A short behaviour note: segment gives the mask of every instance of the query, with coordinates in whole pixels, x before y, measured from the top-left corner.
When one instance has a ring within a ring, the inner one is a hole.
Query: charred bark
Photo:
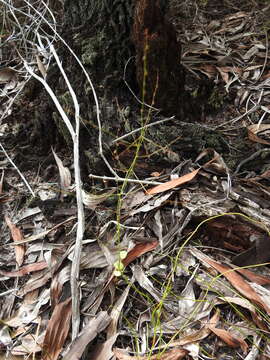
[[[182,114],[182,99],[184,91],[184,73],[181,66],[181,46],[177,39],[176,31],[173,25],[167,20],[165,12],[160,0],[137,0],[134,15],[134,20],[132,36],[136,51],[136,70],[137,80],[141,91],[142,97],[147,103],[159,108],[166,114],[178,116]]]

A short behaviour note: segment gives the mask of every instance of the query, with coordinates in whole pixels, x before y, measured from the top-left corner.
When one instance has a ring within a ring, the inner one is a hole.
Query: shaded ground
[[[192,96],[193,113],[198,117],[196,122],[172,120],[142,130],[105,149],[114,170],[126,177],[162,183],[174,178],[181,178],[177,185],[169,183],[167,187],[146,192],[153,187],[143,183],[90,180],[88,174],[103,176],[103,168],[83,163],[85,199],[86,228],[82,252],[80,287],[82,323],[93,322],[83,328],[82,344],[76,343],[64,359],[72,359],[73,354],[88,346],[87,355],[94,359],[110,359],[112,347],[117,359],[240,359],[254,352],[254,358],[265,359],[270,356],[268,340],[269,328],[269,267],[258,266],[256,278],[252,272],[231,271],[233,263],[241,267],[270,262],[269,233],[269,145],[268,141],[269,89],[268,19],[270,10],[267,3],[241,2],[236,5],[229,2],[183,2],[174,0],[171,5],[171,13],[183,46],[183,64],[187,70],[186,88]],[[3,152],[1,162],[3,171],[1,208],[8,217],[2,219],[1,314],[3,329],[0,338],[3,350],[10,349],[13,355],[26,355],[42,349],[42,359],[57,359],[60,351],[67,350],[71,341],[69,320],[71,315],[69,277],[74,245],[77,207],[72,181],[60,189],[59,184],[64,177],[49,148],[40,142],[35,147],[36,132],[28,117],[37,115],[35,95],[41,90],[38,85],[30,85],[31,91],[17,101],[10,116],[4,120],[1,129],[5,148],[38,197],[33,200],[16,170]],[[131,106],[131,115],[125,104],[119,104],[117,116],[121,125],[110,138],[114,139],[138,127],[143,118]],[[55,152],[73,175],[71,152],[64,142],[56,144]],[[146,117],[146,124],[163,119],[159,114],[151,113]],[[50,131],[53,142],[56,129],[36,128],[43,133]],[[26,241],[15,249],[11,241]]]

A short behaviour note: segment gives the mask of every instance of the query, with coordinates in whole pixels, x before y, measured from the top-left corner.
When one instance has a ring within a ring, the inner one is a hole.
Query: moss
[[[214,87],[209,98],[208,103],[210,106],[216,110],[220,109],[223,106],[224,102],[224,93],[222,93],[218,87]]]
[[[105,37],[103,32],[98,33],[100,34],[95,34],[95,36],[87,39],[82,40],[82,64],[92,66],[96,64],[97,60],[99,57],[100,52],[99,50],[102,44],[103,42],[104,44]]]
[[[199,9],[201,7],[206,7],[208,4],[208,0],[198,0],[198,5]]]

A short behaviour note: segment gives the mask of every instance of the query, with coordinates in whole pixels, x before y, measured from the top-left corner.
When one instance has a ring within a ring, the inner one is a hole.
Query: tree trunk
[[[155,0],[137,0],[134,15],[134,20],[132,37],[135,45],[136,55],[136,68],[137,80],[140,87],[143,100],[150,104],[161,109],[166,115],[176,115],[180,116],[182,113],[182,101],[184,90],[184,73],[181,66],[181,46],[177,40],[177,36],[175,28],[166,18],[166,14],[159,1]]]
[[[129,114],[129,122],[134,126],[139,117],[141,104],[137,102],[123,80],[124,68],[125,70],[125,79],[131,88],[141,100],[160,109],[164,114],[182,116],[182,101],[184,82],[184,73],[180,64],[181,48],[177,41],[175,29],[166,18],[166,6],[161,5],[167,3],[162,0],[64,0],[64,22],[62,36],[80,59],[91,78],[98,96],[101,113],[103,132],[103,139],[107,144],[115,137],[125,132],[126,118]],[[97,138],[96,109],[92,92],[80,68],[68,50],[60,43],[58,53],[63,62],[63,66],[75,91],[80,104],[81,114],[83,124],[80,143],[82,154],[87,156],[88,172],[98,166],[97,161],[98,157]],[[56,67],[52,67],[48,76],[48,81],[57,94],[68,115],[72,118],[73,112],[71,97],[65,84]],[[61,135],[66,142],[70,141],[59,115],[54,107],[45,102],[43,105],[44,111],[38,115],[38,125],[43,124],[44,128],[53,128],[52,124],[48,124],[48,120],[53,118]],[[45,146],[50,144],[50,140],[43,138]]]

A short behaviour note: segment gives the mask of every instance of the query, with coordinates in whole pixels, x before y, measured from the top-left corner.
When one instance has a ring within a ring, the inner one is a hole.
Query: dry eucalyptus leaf
[[[64,192],[67,191],[71,184],[71,176],[70,172],[68,168],[64,166],[62,161],[57,155],[54,151],[52,148],[52,150],[53,154],[58,167],[60,178],[60,186],[62,191],[63,189],[63,193],[61,195],[61,199],[63,199]]]
[[[105,191],[101,194],[95,194],[87,193],[86,191],[82,190],[82,197],[83,203],[86,207],[94,210],[96,207],[96,206],[100,204],[109,198],[116,190],[116,188],[112,188],[111,190]]]

